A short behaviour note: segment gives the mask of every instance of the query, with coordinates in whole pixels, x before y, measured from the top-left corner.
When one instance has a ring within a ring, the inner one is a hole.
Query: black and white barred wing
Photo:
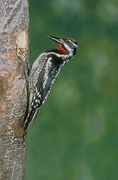
[[[30,99],[30,109],[27,117],[24,124],[24,128],[27,129],[33,120],[34,119],[35,119],[37,114],[47,98],[50,92],[51,88],[55,81],[62,67],[63,67],[62,64],[63,61],[60,61],[60,59],[56,57],[57,58],[52,58],[52,56],[48,55],[46,57],[44,52],[42,55],[41,54],[34,63],[31,70],[30,77],[31,80],[30,85],[31,92]]]

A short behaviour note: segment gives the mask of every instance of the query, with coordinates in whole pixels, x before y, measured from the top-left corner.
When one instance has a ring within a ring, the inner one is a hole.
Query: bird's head
[[[49,36],[47,37],[54,41],[58,43],[58,45],[57,49],[60,55],[61,55],[66,58],[70,59],[71,58],[75,55],[78,48],[78,45],[76,40],[72,38],[68,37],[64,38],[60,38],[52,36]]]

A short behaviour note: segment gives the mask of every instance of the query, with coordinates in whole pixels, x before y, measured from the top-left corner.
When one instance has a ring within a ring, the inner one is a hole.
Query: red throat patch
[[[63,46],[59,44],[57,49],[63,54],[68,54],[68,50],[66,50]]]

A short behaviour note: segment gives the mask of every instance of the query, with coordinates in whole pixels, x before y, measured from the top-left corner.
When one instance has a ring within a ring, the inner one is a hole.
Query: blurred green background
[[[64,68],[54,86],[45,104],[41,110],[33,127],[30,128],[28,135],[28,151],[26,175],[26,180],[110,180],[118,180],[118,0],[72,0],[29,0],[30,22],[30,62],[33,62],[39,54],[49,48],[55,48],[57,44],[48,39],[46,35],[53,35],[59,37],[69,36],[77,39],[79,46],[78,52],[74,59],[69,62]]]

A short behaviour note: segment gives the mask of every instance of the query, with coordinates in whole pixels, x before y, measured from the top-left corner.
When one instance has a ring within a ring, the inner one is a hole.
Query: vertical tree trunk
[[[26,111],[27,107],[27,84],[22,71],[22,67],[20,62],[18,53],[21,52],[28,51],[28,25],[29,21],[28,8],[28,4],[27,0],[1,0],[0,5],[0,180],[23,180],[25,172],[26,150],[26,136],[24,135],[24,131],[22,126],[22,122],[25,116]]]

